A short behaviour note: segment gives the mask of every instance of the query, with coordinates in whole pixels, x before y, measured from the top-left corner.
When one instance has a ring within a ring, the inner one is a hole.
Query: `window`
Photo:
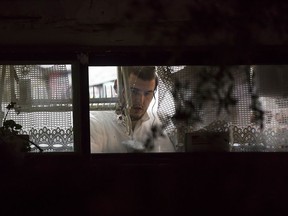
[[[287,92],[286,77],[287,66],[271,65],[251,65],[213,66],[197,66],[180,65],[176,66],[155,66],[159,81],[157,93],[147,110],[157,116],[174,147],[176,152],[199,151],[263,152],[288,151],[288,138],[287,134],[288,124]],[[125,67],[89,67],[90,112],[116,111],[120,99],[114,90],[114,82],[117,78],[118,70]],[[131,88],[127,86],[123,89]]]
[[[2,124],[6,106],[11,102],[16,102],[17,105],[21,107],[19,116],[11,111],[7,117],[22,125],[21,134],[28,134],[30,141],[40,146],[46,152],[71,152],[74,150],[73,139],[73,123],[72,88],[71,65],[67,64],[39,65],[0,65],[0,83],[1,88],[0,101],[0,120]],[[32,152],[38,150],[32,144]]]

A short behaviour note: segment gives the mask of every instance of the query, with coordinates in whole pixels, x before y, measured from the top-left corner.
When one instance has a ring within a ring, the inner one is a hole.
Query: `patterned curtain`
[[[21,133],[28,134],[31,141],[39,145],[45,151],[73,151],[73,128],[72,105],[71,65],[0,65],[0,79],[1,87],[0,104],[1,108],[0,119],[1,126],[6,109],[6,106],[11,102],[15,102],[21,107],[19,116],[14,112],[9,113],[8,118],[13,120],[23,126]],[[33,151],[38,149],[31,147]]]
[[[255,152],[288,151],[288,88],[286,83],[288,79],[287,66],[283,65],[243,65],[239,66],[168,66],[158,67],[159,83],[159,95],[158,114],[176,147],[178,151],[187,151],[187,145],[193,145],[193,139],[186,139],[188,138],[197,138],[200,144],[199,134],[203,133],[203,136],[209,136],[215,132],[219,132],[228,134],[228,139],[229,151],[244,152],[251,151]],[[208,141],[213,144],[215,136]],[[205,144],[205,139],[200,140]]]

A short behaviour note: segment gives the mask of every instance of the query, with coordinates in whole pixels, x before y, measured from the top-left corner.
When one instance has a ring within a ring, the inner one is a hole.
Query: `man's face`
[[[135,75],[134,74],[130,74],[129,79],[130,90],[131,94],[132,106],[130,112],[130,116],[132,121],[140,120],[143,115],[144,115],[148,108],[151,101],[152,101],[154,93],[155,85],[155,79],[147,81],[139,78]]]

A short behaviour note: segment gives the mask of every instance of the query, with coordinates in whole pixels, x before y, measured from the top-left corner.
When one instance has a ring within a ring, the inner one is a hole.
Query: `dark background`
[[[129,155],[98,155],[88,160],[75,156],[70,155],[38,157],[40,156],[26,158],[25,163],[1,172],[1,209],[2,215],[126,215],[189,215],[193,214],[204,215],[210,214],[233,215],[285,215],[287,211],[286,199],[287,193],[287,153],[205,153],[193,153]]]
[[[194,65],[205,64],[209,65],[246,64],[287,64],[287,44],[288,34],[287,3],[272,1],[218,1],[214,0],[198,1],[194,0],[180,1],[144,1],[130,0],[114,1],[110,0],[96,1],[35,0],[17,1],[5,0],[1,2],[0,23],[0,64],[39,63],[71,63],[75,66],[73,98],[76,154],[59,154],[27,155],[25,159],[17,164],[12,164],[5,161],[1,162],[0,190],[1,200],[0,215],[192,215],[217,215],[287,215],[287,183],[288,157],[287,153],[201,153],[89,155],[88,85],[87,78],[87,65],[164,65],[187,64]],[[78,56],[81,52],[89,57],[88,64],[80,64]]]

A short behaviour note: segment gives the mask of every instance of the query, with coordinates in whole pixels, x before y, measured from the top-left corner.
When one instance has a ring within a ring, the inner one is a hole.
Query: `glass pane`
[[[158,85],[147,109],[149,116],[149,130],[143,130],[133,115],[135,103],[137,104],[139,114],[145,107],[145,100],[151,98],[149,82],[142,77],[138,77],[137,73],[141,70],[146,71],[144,67],[89,67],[90,93],[90,103],[91,149],[92,153],[155,152],[184,152],[207,151],[254,152],[288,151],[288,108],[287,97],[288,89],[285,83],[288,77],[286,70],[288,66],[268,65],[204,66],[184,66],[155,66],[156,73],[158,78]],[[165,140],[166,134],[173,146],[173,150],[164,145],[157,143],[161,138]],[[137,77],[133,80],[128,74],[133,69]],[[135,102],[137,96],[142,102]],[[154,127],[161,122],[161,127]],[[114,90],[114,83],[118,84]],[[132,101],[127,103],[126,98]],[[121,93],[116,94],[115,90]],[[105,72],[109,68],[110,72]],[[111,114],[107,114],[108,109]]]
[[[12,119],[23,127],[19,134],[28,134],[31,142],[34,143],[46,152],[62,152],[73,151],[73,129],[72,106],[72,92],[71,65],[0,65],[0,83],[1,88],[0,101],[1,111],[0,115],[1,125],[3,124],[3,119],[7,112],[6,106],[11,102],[16,102],[16,105],[20,107],[20,114],[10,111],[6,119]],[[31,144],[32,151],[38,151],[35,145]]]

